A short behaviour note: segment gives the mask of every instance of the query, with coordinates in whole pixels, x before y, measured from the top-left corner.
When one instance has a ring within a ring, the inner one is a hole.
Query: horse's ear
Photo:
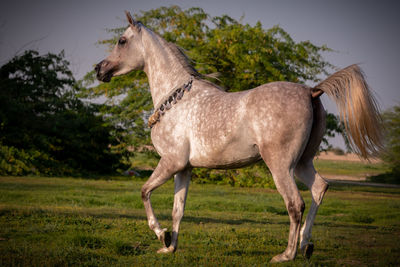
[[[140,26],[138,22],[134,20],[132,16],[129,11],[126,11],[125,9],[125,13],[128,21],[131,27],[137,30],[140,30]]]
[[[125,12],[127,19],[129,23],[129,24],[133,26],[135,22],[134,21],[134,20],[129,11],[125,10]]]

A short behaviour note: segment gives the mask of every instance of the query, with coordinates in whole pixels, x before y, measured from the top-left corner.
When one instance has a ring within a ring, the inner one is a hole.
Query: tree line
[[[82,80],[76,81],[71,72],[63,53],[40,55],[35,51],[28,51],[14,58],[0,68],[0,175],[23,175],[30,174],[53,175],[82,175],[92,173],[99,174],[121,172],[130,168],[143,169],[151,169],[157,163],[157,156],[151,145],[150,132],[146,122],[153,108],[146,77],[142,71],[136,71],[124,76],[113,78],[109,84],[97,84],[94,71],[90,71]],[[299,83],[318,82],[321,75],[326,75],[335,68],[323,58],[323,53],[332,51],[326,46],[318,46],[308,41],[297,42],[278,25],[265,30],[260,22],[253,26],[246,24],[227,15],[212,17],[199,8],[191,8],[184,10],[176,6],[162,7],[141,13],[136,16],[142,23],[161,35],[168,41],[173,42],[185,49],[187,55],[193,60],[193,64],[201,74],[216,74],[217,78],[214,82],[229,91],[243,91],[271,81],[289,81]],[[330,147],[326,137],[344,133],[337,117],[328,113],[327,129],[322,148]],[[98,42],[110,50],[126,27],[108,29],[110,38]],[[200,170],[194,173],[200,180],[205,175],[214,179],[223,179],[217,174]],[[93,100],[100,97],[106,97],[104,104],[94,104]],[[225,178],[231,174],[224,172]]]

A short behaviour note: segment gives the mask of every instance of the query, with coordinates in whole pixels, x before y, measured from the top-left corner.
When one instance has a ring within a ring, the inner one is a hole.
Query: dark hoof
[[[165,231],[160,237],[160,241],[163,243],[166,248],[168,248],[170,246],[171,242],[171,236],[170,232]]]
[[[313,243],[308,243],[303,249],[303,255],[306,259],[310,259],[312,255],[314,247]]]

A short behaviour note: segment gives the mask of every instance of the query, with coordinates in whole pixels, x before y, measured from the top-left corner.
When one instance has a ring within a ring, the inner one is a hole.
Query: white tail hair
[[[340,119],[344,124],[347,135],[351,146],[356,153],[365,158],[378,156],[383,150],[382,133],[382,121],[376,101],[366,81],[363,73],[358,65],[351,65],[333,74],[312,89],[312,93],[313,97],[317,97],[324,92],[335,101],[340,113]]]

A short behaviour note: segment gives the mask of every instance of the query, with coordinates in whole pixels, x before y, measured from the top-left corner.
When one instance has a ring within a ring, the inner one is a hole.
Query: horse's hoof
[[[312,255],[314,247],[313,243],[309,243],[307,244],[301,249],[302,251],[303,256],[307,259],[311,259],[310,258]]]
[[[161,241],[165,248],[168,248],[170,246],[171,242],[171,236],[170,232],[166,231],[166,228],[160,236],[159,239]]]
[[[271,263],[276,263],[288,261],[293,260],[287,256],[283,253],[278,255],[277,255],[272,258],[270,262]]]
[[[157,253],[161,254],[165,254],[172,253],[176,250],[171,246],[167,247],[164,247],[158,250]]]

